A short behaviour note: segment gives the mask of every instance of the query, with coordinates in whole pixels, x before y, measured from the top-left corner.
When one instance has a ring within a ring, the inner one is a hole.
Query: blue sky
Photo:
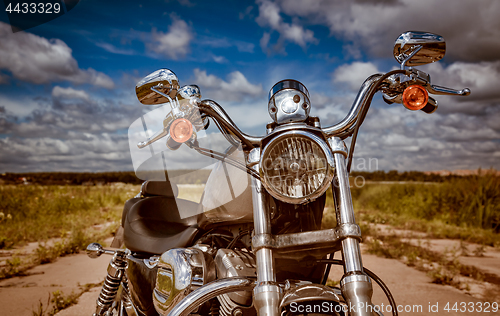
[[[468,98],[438,96],[439,107],[435,115],[408,111],[400,105],[387,105],[377,97],[364,125],[356,148],[354,169],[368,169],[362,162],[374,157],[379,162],[369,170],[449,170],[500,167],[500,21],[500,5],[498,1],[412,1],[408,0],[364,1],[277,0],[239,1],[104,1],[82,0],[75,8],[61,17],[23,32],[12,33],[4,11],[0,15],[0,172],[43,171],[89,171],[132,170],[132,164],[126,134],[131,123],[152,108],[141,105],[135,97],[134,88],[137,81],[158,68],[169,68],[177,74],[181,84],[198,84],[204,98],[216,99],[248,134],[263,135],[269,118],[267,111],[267,91],[280,79],[293,78],[304,83],[312,95],[312,115],[320,116],[323,126],[334,124],[346,115],[363,80],[372,73],[388,71],[398,66],[392,55],[393,42],[403,31],[418,30],[438,33],[447,40],[447,54],[441,62],[421,68],[431,74],[432,83],[460,89],[468,86],[473,92]]]

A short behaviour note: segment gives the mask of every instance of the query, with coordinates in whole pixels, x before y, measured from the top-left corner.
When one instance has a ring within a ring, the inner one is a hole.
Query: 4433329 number
[[[37,13],[42,14],[57,14],[61,12],[61,4],[58,2],[51,3],[53,2],[42,3],[44,2],[40,2],[36,3],[15,3],[14,7],[12,3],[8,3],[5,11],[11,13],[27,14],[29,13],[33,14]]]

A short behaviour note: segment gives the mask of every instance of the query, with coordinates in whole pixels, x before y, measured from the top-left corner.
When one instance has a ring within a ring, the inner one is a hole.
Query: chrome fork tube
[[[274,268],[274,259],[272,249],[263,247],[255,251],[257,271],[257,284],[253,291],[254,303],[258,316],[276,316],[280,313],[278,311],[281,295],[281,291],[276,282],[276,276]],[[254,220],[254,237],[260,235],[271,237],[271,227],[269,211],[266,207],[264,199],[266,197],[262,193],[263,188],[261,182],[252,176],[252,196]],[[260,149],[256,148],[250,152],[248,160],[250,165],[255,171],[259,172]]]
[[[355,316],[372,316],[371,298],[373,291],[371,282],[369,278],[363,271],[359,240],[353,237],[346,237],[342,242],[342,254],[344,262],[344,275],[340,283],[343,295],[348,304],[350,315]],[[347,149],[345,143],[338,137],[328,139],[334,155],[335,167],[335,178],[332,186],[336,205],[337,224],[339,227],[343,225],[356,225],[349,183],[349,178],[346,166]]]

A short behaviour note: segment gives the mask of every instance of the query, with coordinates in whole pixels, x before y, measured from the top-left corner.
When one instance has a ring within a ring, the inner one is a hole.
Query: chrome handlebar
[[[242,132],[232,120],[229,116],[219,104],[212,100],[202,100],[198,105],[200,109],[204,107],[213,110],[217,114],[230,125],[234,128],[239,135],[237,135],[241,138],[243,138],[242,141],[254,147],[258,147],[260,144],[263,137],[254,136],[248,135]]]
[[[358,93],[348,114],[338,123],[329,127],[321,128],[327,137],[335,136],[344,139],[351,135],[353,131],[361,110],[375,92],[380,91],[380,79],[388,74],[374,74],[366,79],[363,83]],[[398,82],[391,78],[384,79],[384,83],[390,86],[397,86],[409,81],[415,81],[425,87],[429,93],[439,95],[459,95],[466,96],[470,94],[470,89],[466,88],[461,90],[457,90],[440,86],[430,84],[430,76],[421,71],[413,69],[394,71],[395,72],[404,73],[405,79]],[[205,100],[201,101],[198,99],[194,101],[200,110],[205,109],[213,113],[218,119],[219,123],[223,123],[227,127],[248,147],[259,147],[263,137],[247,135],[241,131],[219,104],[211,100]],[[143,148],[156,141],[161,138],[170,135],[165,124],[163,129],[143,142],[138,143],[138,148]],[[379,85],[378,91],[371,91],[375,85]]]
[[[367,78],[363,83],[349,112],[346,117],[336,124],[330,127],[322,128],[322,130],[328,137],[333,136],[337,136],[341,137],[349,134],[360,113],[363,104],[366,102],[369,95],[368,93],[371,89],[373,85],[377,83],[382,76],[382,74],[376,74]]]

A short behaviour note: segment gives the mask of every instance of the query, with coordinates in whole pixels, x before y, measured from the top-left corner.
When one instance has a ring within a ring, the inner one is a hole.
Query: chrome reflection
[[[175,98],[179,87],[178,77],[169,69],[160,69],[148,75],[136,84],[136,94],[138,99],[142,104],[151,105],[156,105],[168,102]]]
[[[240,277],[236,278],[219,279],[207,284],[192,292],[188,295],[167,314],[170,316],[187,316],[196,308],[205,302],[220,295],[237,291],[247,291],[252,290],[255,286],[255,281]],[[162,315],[168,315],[165,313],[159,313]]]
[[[409,31],[400,35],[395,42],[394,47],[393,54],[395,58],[402,66],[417,66],[426,64],[441,60],[445,56],[446,46],[445,41],[443,37],[433,33]]]
[[[155,288],[153,292],[153,301],[156,311],[162,315],[166,315],[174,306],[185,298],[190,292],[215,279],[215,265],[211,256],[196,248],[189,248],[185,249],[172,249],[164,253],[159,259],[157,276]]]

